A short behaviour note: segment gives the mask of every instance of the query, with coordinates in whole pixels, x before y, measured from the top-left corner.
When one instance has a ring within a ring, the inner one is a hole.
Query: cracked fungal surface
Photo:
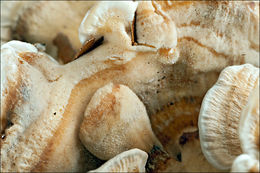
[[[53,58],[30,44],[17,41],[8,42],[1,47],[1,69],[7,73],[1,73],[1,84],[4,84],[1,91],[1,119],[3,123],[1,145],[1,170],[6,171],[86,171],[98,168],[103,162],[89,152],[82,144],[79,139],[79,130],[86,108],[94,93],[100,88],[110,83],[125,85],[131,89],[145,105],[154,133],[158,138],[166,151],[161,160],[154,150],[155,156],[152,166],[148,168],[150,172],[166,171],[218,171],[207,162],[201,151],[196,131],[198,130],[197,123],[201,102],[208,89],[214,85],[222,69],[228,65],[250,63],[258,67],[259,63],[258,36],[259,19],[257,5],[245,2],[213,2],[207,1],[185,2],[154,1],[150,2],[118,2],[110,5],[106,2],[98,2],[96,6],[90,9],[81,24],[86,38],[81,39],[85,46],[79,51],[74,52],[73,59],[66,64],[59,63]],[[151,37],[148,33],[154,26],[156,33],[165,34],[160,37]],[[39,25],[52,26],[48,19],[43,19]],[[42,33],[29,37],[41,42]],[[66,37],[78,43],[81,48],[79,40],[65,33]],[[59,45],[61,40],[69,40],[60,35],[55,41]],[[32,32],[19,33],[25,37]],[[201,167],[197,167],[192,164],[196,162]],[[45,42],[52,43],[52,38]],[[42,10],[49,9],[43,5]],[[102,41],[95,45],[101,37]],[[165,37],[170,33],[172,37]],[[38,28],[32,25],[31,29]],[[153,16],[154,21],[148,16]],[[21,17],[26,22],[27,18]],[[90,26],[90,30],[84,31]],[[25,40],[31,42],[35,40]],[[163,40],[159,38],[168,38]]]

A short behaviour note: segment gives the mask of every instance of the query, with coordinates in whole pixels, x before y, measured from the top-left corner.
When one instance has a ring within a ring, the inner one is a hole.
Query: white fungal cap
[[[199,124],[199,132],[202,150],[205,156],[210,163],[215,167],[222,170],[228,170],[231,166],[233,161],[236,157],[242,153],[240,145],[239,134],[238,134],[240,115],[241,117],[242,112],[248,101],[248,97],[254,87],[255,82],[259,77],[259,70],[260,69],[248,64],[237,66],[231,66],[224,69],[221,73],[218,80],[214,86],[208,91],[203,100],[200,112],[198,126]]]
[[[86,109],[83,121],[80,128],[80,139],[88,150],[100,159],[107,160],[122,152],[132,148],[138,148],[147,152],[149,152],[156,140],[151,128],[149,119],[144,105],[135,94],[127,86],[109,83],[105,86],[97,90],[96,92],[90,101]]]
[[[259,172],[259,161],[254,159],[248,155],[246,154],[242,154],[238,156],[234,161],[232,165],[231,173],[232,172]]]
[[[258,79],[254,89],[249,98],[249,101],[241,116],[239,130],[239,134],[241,145],[241,147],[244,153],[246,153],[255,159],[259,160],[260,143],[259,142],[259,79]]]
[[[91,39],[93,38],[97,39],[114,31],[124,32],[124,30],[128,27],[130,28],[132,22],[134,18],[134,14],[138,4],[137,2],[127,1],[101,1],[96,5],[89,10],[85,16],[79,28],[79,38],[82,44],[86,41]],[[113,39],[117,39],[115,38],[110,38]],[[121,44],[120,42],[117,43]],[[119,40],[114,40],[117,41]]]
[[[121,153],[108,161],[100,167],[98,169],[90,171],[91,172],[145,172],[145,165],[148,157],[147,153],[141,150],[137,149],[132,149]]]

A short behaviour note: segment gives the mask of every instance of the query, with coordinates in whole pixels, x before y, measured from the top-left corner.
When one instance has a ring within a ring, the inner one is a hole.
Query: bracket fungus
[[[258,79],[255,85],[255,87],[253,91],[250,95],[249,100],[247,105],[243,111],[240,119],[239,134],[240,139],[241,143],[241,147],[244,153],[248,154],[249,155],[255,159],[259,161],[260,144],[259,139],[260,141],[259,134],[259,79]]]
[[[107,160],[124,151],[133,148],[138,148],[147,152],[151,150],[154,144],[158,143],[156,138],[152,131],[145,107],[139,99],[127,86],[110,83],[103,87],[97,90],[91,99],[86,109],[83,121],[80,128],[80,138],[87,149],[100,159]]]
[[[100,2],[89,10],[85,16],[79,28],[79,38],[82,44],[83,43],[92,38],[97,39],[103,36],[111,42],[115,42],[124,44],[126,43],[120,41],[127,40],[128,36],[124,35],[126,34],[125,30],[130,30],[132,19],[133,21],[135,11],[137,7],[138,3],[129,1],[113,1],[111,2]],[[119,40],[120,36],[127,36]]]
[[[227,67],[221,73],[218,80],[214,86],[208,91],[203,100],[200,112],[198,126],[199,124],[199,131],[202,151],[209,162],[214,166],[219,169],[224,170],[230,169],[234,159],[242,153],[240,140],[238,131],[242,112],[246,106],[249,98],[248,98],[253,89],[255,84],[259,79],[259,69],[249,64],[244,65]]]
[[[258,79],[255,84],[254,88],[250,95],[248,103],[246,106],[243,111],[240,119],[239,130],[238,129],[243,154],[239,155],[233,162],[231,172],[259,172],[259,154],[260,150],[259,139],[259,79]]]
[[[148,157],[147,153],[141,150],[137,149],[130,149],[132,150],[125,151],[117,155],[109,160],[104,164],[102,166],[95,170],[89,171],[90,172],[141,172],[145,172],[145,165]]]
[[[79,28],[79,37],[82,44],[89,44],[93,40],[97,40],[104,36],[104,45],[111,44],[104,47],[116,55],[123,49],[125,49],[125,53],[129,50],[140,51],[152,51],[154,55],[153,56],[164,63],[174,64],[178,59],[179,53],[176,48],[177,42],[177,33],[175,25],[173,21],[156,13],[154,8],[150,2],[138,2],[124,1],[118,2],[100,2],[88,11]],[[124,53],[120,55],[126,57]]]
[[[22,11],[17,10],[18,20],[7,27],[13,27],[11,39],[19,39],[33,44],[17,41],[6,42],[1,48],[1,84],[5,84],[1,89],[1,171],[6,172],[27,172],[31,171],[54,172],[84,172],[98,168],[103,162],[89,151],[82,143],[82,139],[89,137],[83,135],[79,138],[81,124],[87,107],[93,105],[90,101],[98,90],[110,83],[130,88],[123,95],[128,94],[137,101],[131,105],[126,105],[127,99],[118,100],[129,114],[138,110],[132,109],[134,104],[143,111],[142,116],[146,122],[140,126],[147,130],[148,143],[145,138],[140,140],[141,132],[134,136],[136,140],[135,144],[142,145],[144,151],[148,151],[156,143],[161,143],[169,154],[165,152],[165,157],[161,157],[162,150],[155,150],[148,172],[176,171],[181,172],[197,171],[215,172],[220,171],[209,164],[201,152],[197,134],[198,126],[197,122],[202,99],[207,91],[217,80],[221,71],[228,66],[249,63],[259,67],[259,2],[217,1],[192,1],[188,2],[172,1],[130,2],[89,2],[77,1],[61,2],[39,1],[26,4]],[[232,88],[238,93],[237,86],[244,87],[251,86],[251,82],[234,80]],[[238,102],[230,102],[237,111],[241,110],[236,103],[247,103],[245,92],[240,92],[237,97],[242,95],[243,99],[238,100],[233,97]],[[8,28],[1,35],[1,44],[10,40],[10,33]],[[238,154],[244,152],[254,159],[252,155],[253,151],[246,151],[243,143],[238,150]],[[128,115],[118,112],[109,118],[123,116],[126,123],[130,120]],[[245,71],[252,72],[250,65],[244,65],[245,70],[239,74],[245,77]],[[1,6],[1,11],[10,10],[6,14],[12,17],[13,11]],[[247,79],[253,82],[259,70],[255,70],[254,74]],[[231,125],[235,131],[239,117]],[[106,128],[117,121],[110,121],[102,128]],[[46,43],[46,54],[40,44],[36,43]],[[119,128],[132,127],[136,124],[130,123]],[[130,147],[116,152],[107,159],[126,150]],[[239,133],[233,136],[239,144]],[[231,71],[229,76],[236,74]],[[1,27],[5,20],[1,20]],[[224,108],[218,112],[225,112]],[[74,51],[81,47],[80,51]],[[191,133],[189,127],[193,128]]]
[[[154,7],[154,3],[150,1],[140,2],[139,3],[136,13],[134,29],[135,35],[136,38],[132,38],[138,43],[133,43],[136,45],[140,45],[149,46],[155,48],[157,52],[157,57],[161,62],[166,63],[170,63],[174,64],[179,58],[179,53],[176,47],[177,45],[177,32],[176,27],[174,21],[170,19],[167,15],[158,12],[157,8]]]

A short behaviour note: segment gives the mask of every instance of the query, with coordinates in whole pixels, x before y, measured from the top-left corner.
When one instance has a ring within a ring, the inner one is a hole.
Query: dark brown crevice
[[[137,11],[135,11],[134,17],[132,22],[131,29],[131,36],[132,46],[136,46],[137,45],[137,41],[136,28],[136,21]]]
[[[12,127],[14,124],[11,119],[12,117],[13,112],[12,114],[12,112],[8,112],[7,115],[7,117],[5,121],[6,121],[6,125],[4,129],[2,130],[1,135],[1,139],[5,139],[6,135],[6,130]]]
[[[191,140],[195,139],[199,139],[199,134],[198,129],[197,131],[191,132],[186,132],[185,134],[185,131],[179,139],[179,143],[182,147],[184,145]]]
[[[54,38],[53,43],[53,44],[57,46],[58,50],[58,59],[59,59],[65,64],[66,64],[72,61],[74,56],[75,56],[76,52],[71,43],[70,42],[69,38],[64,34],[62,33],[58,33],[56,37]]]
[[[137,38],[136,25],[136,21],[137,11],[135,11],[134,17],[132,22],[131,29],[131,38],[132,46],[145,46],[153,48],[155,48],[155,46],[143,43],[138,43]]]
[[[100,38],[96,40],[95,38],[92,38],[88,40],[86,40],[80,49],[76,54],[73,59],[74,60],[78,59],[81,56],[93,50],[98,47],[103,43],[104,39],[103,35],[101,38],[100,36]]]

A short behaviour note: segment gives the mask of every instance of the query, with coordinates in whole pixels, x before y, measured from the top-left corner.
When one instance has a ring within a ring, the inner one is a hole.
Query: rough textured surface
[[[241,147],[244,153],[248,154],[249,155],[253,158],[257,160],[259,160],[260,143],[259,142],[259,79],[258,79],[255,84],[253,91],[250,94],[248,103],[244,109],[241,116],[239,130],[239,135],[241,143]]]
[[[95,170],[89,171],[92,172],[141,172],[139,173],[145,172],[145,167],[146,161],[148,157],[147,153],[144,152],[144,151],[137,149],[132,149],[127,151],[126,151],[119,154],[109,160],[104,164],[102,166]]]
[[[254,3],[197,1],[193,2],[169,2],[161,1],[152,3],[154,10],[160,20],[170,20],[175,23],[177,34],[177,46],[164,49],[159,49],[152,45],[139,44],[132,44],[136,37],[132,40],[135,31],[137,37],[139,32],[138,23],[142,20],[136,16],[136,26],[134,31],[131,23],[127,25],[120,20],[114,20],[117,14],[107,19],[107,23],[114,21],[118,24],[116,28],[108,26],[104,27],[104,42],[99,46],[76,60],[65,65],[60,65],[44,53],[24,50],[17,54],[5,55],[1,54],[1,58],[17,64],[21,61],[19,68],[24,69],[15,76],[23,80],[32,79],[30,83],[25,85],[19,82],[14,84],[8,83],[5,98],[17,96],[19,104],[13,103],[7,104],[5,117],[1,111],[1,119],[5,119],[6,128],[2,129],[3,135],[1,142],[1,167],[3,171],[26,171],[30,170],[41,171],[85,171],[96,168],[101,164],[100,160],[90,155],[81,143],[78,136],[80,124],[83,119],[85,109],[96,90],[111,82],[128,86],[140,99],[145,105],[152,124],[153,130],[167,150],[171,150],[182,132],[178,130],[174,132],[175,128],[186,129],[177,122],[171,120],[182,120],[181,116],[189,117],[192,122],[183,121],[194,130],[198,129],[196,123],[192,124],[197,119],[201,101],[207,91],[216,81],[221,70],[228,65],[250,63],[259,66],[258,34],[259,18],[257,10],[258,6]],[[163,164],[160,170],[187,171],[192,167],[194,161],[186,162],[192,157],[200,161],[197,165],[206,165],[207,170],[214,170],[200,153],[201,160],[193,153],[182,158],[184,165],[181,169],[175,169],[176,161],[172,158],[172,164]],[[159,59],[171,59],[174,54],[171,50],[179,51],[178,61],[162,61]],[[53,26],[54,21],[43,18],[39,24],[44,26]],[[22,101],[27,98],[36,98],[36,102],[27,102],[29,111],[23,109],[26,102]],[[167,104],[176,103],[176,107],[171,108],[175,114],[167,113]],[[37,33],[33,35],[38,42],[45,42],[41,37],[43,33]],[[150,42],[149,37],[142,37],[144,43],[156,43],[156,39]],[[200,152],[200,145],[192,145],[195,151]],[[166,125],[157,115],[162,115],[162,119],[170,119]],[[16,45],[4,51],[16,50],[20,46]],[[44,14],[44,4],[41,11],[39,6],[34,7]],[[1,80],[9,78],[2,73],[1,73]],[[33,85],[40,82],[43,87],[39,87]],[[199,171],[202,167],[193,167],[195,171]],[[169,132],[173,133],[174,139],[170,138]],[[36,111],[39,106],[43,112]],[[167,151],[172,153],[174,157],[174,151]],[[53,38],[47,41],[51,43]],[[1,90],[1,96],[5,95]],[[33,115],[33,119],[27,115]],[[164,141],[165,135],[168,139]],[[24,13],[29,13],[30,9]],[[146,26],[144,17],[144,27]],[[36,89],[31,91],[31,87]],[[191,102],[193,98],[195,102]]]
[[[149,152],[156,141],[155,135],[153,134],[148,116],[145,108],[143,104],[135,94],[127,87],[123,85],[115,85],[110,83],[96,91],[89,103],[84,114],[84,119],[81,125],[79,135],[82,142],[89,151],[102,160],[108,160],[126,150],[134,148],[138,148],[144,151]]]
[[[200,112],[199,119],[199,125],[200,139],[202,150],[206,157],[209,162],[217,168],[225,170],[230,169],[235,158],[242,153],[238,130],[239,130],[239,123],[243,110],[246,106],[248,102],[248,98],[254,87],[256,82],[259,80],[259,69],[249,64],[237,66],[231,66],[226,68],[222,71],[218,80],[214,86],[209,90],[203,100]]]

